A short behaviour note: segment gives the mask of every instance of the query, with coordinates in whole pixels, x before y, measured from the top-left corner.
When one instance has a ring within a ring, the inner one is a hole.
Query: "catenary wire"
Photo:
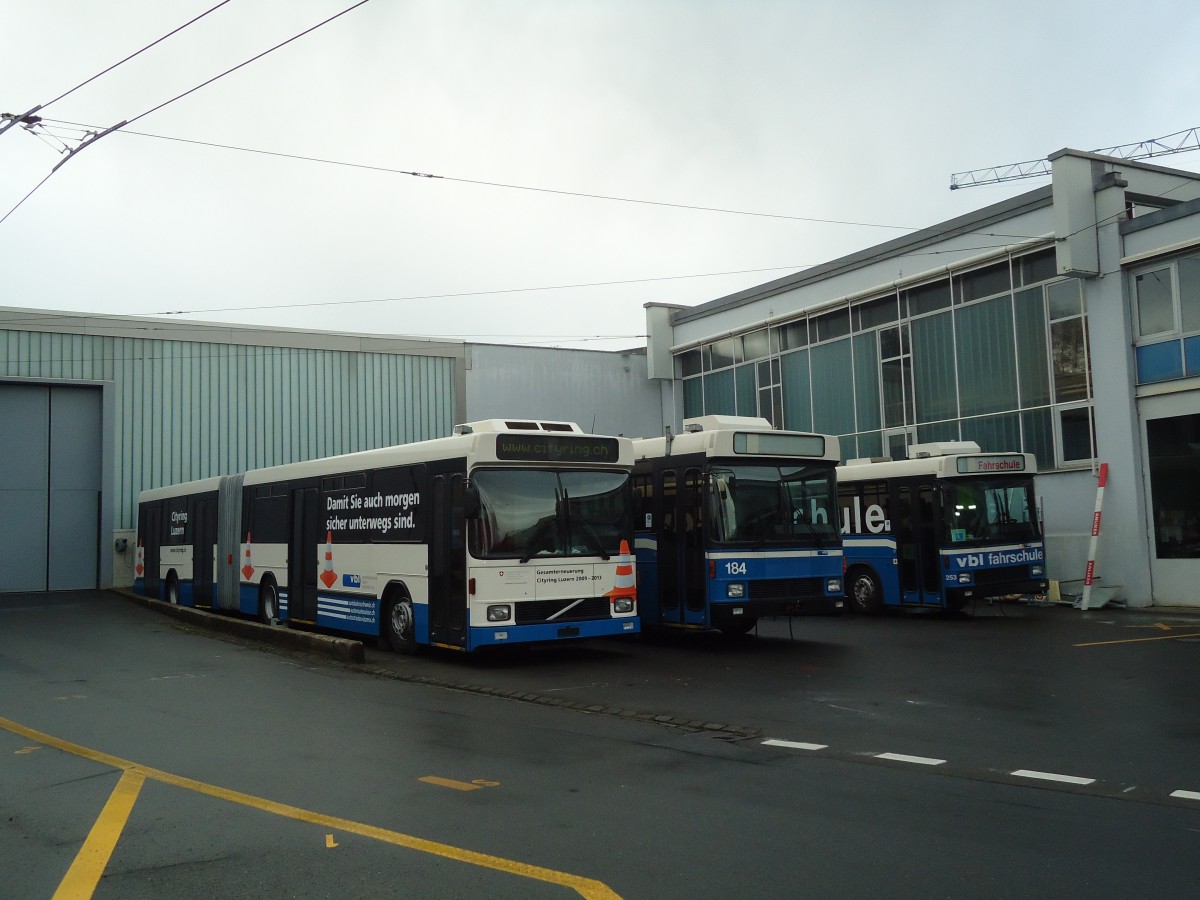
[[[369,2],[371,0],[358,0],[358,2],[264,51],[186,91],[130,119],[121,122],[87,138],[77,146],[40,182],[0,219],[0,225],[5,221],[22,205],[75,153],[99,139],[127,125],[142,119],[240,69],[285,46]]]
[[[219,3],[176,28],[121,60],[87,79],[74,87],[42,105],[42,109],[61,100],[100,77],[110,72],[139,55],[186,28],[230,2],[230,0],[222,0]]]

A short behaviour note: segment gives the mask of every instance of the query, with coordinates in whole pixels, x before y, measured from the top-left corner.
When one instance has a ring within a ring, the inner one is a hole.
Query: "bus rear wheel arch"
[[[262,581],[259,589],[258,618],[261,623],[268,625],[280,625],[279,612],[280,608],[278,588],[273,578],[266,576]]]
[[[846,591],[850,611],[861,614],[878,614],[882,609],[883,603],[882,588],[879,577],[873,569],[867,566],[854,566],[847,572]]]
[[[415,635],[415,619],[412,601],[406,590],[400,587],[390,587],[385,593],[382,605],[383,611],[381,626],[382,636],[390,648],[397,653],[410,654],[417,652],[419,648]]]

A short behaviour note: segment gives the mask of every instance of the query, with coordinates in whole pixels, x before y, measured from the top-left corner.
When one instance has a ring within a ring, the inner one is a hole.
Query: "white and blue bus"
[[[847,568],[846,587],[851,611],[874,614],[890,607],[918,607],[957,610],[973,599],[1045,592],[1047,586],[1045,553],[1034,493],[1035,457],[1024,453],[982,453],[974,442],[944,442],[912,445],[906,460],[852,460],[838,468],[839,502]]]
[[[427,644],[466,652],[488,645],[637,633],[639,626],[632,552],[631,440],[586,434],[572,422],[488,420],[455,427],[450,437],[274,467],[142,492],[139,499],[136,592],[159,599],[253,616],[269,624],[296,622],[381,638],[402,653]]]
[[[748,633],[762,616],[837,613],[844,606],[843,557],[837,519],[835,467],[840,455],[836,436],[774,430],[766,419],[712,415],[684,420],[682,435],[634,440],[635,531],[642,627],[717,629],[729,634]]]

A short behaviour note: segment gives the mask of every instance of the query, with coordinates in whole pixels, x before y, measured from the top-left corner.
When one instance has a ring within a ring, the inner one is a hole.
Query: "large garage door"
[[[101,500],[102,396],[100,388],[0,383],[0,545],[5,563],[0,566],[0,592],[60,590],[97,587]]]

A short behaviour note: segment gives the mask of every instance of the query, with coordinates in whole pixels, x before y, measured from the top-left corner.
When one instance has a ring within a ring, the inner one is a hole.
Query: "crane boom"
[[[1132,160],[1190,151],[1200,149],[1200,126],[1158,138],[1092,151],[1098,154]],[[951,174],[950,190],[968,187],[998,183],[1050,174],[1051,170],[1050,162],[1046,158]]]

